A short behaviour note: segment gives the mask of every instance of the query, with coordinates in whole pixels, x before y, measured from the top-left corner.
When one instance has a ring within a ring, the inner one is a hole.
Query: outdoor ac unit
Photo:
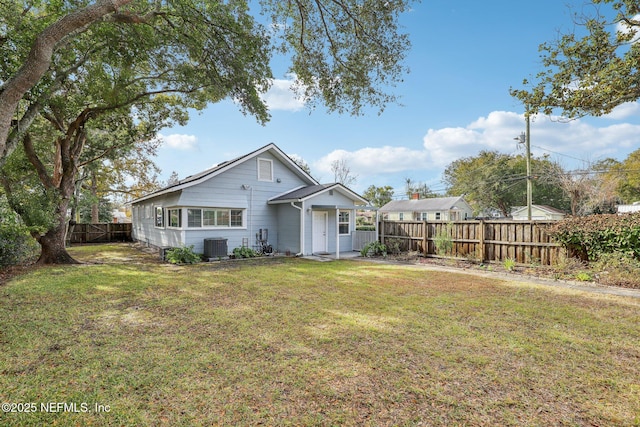
[[[224,257],[228,256],[227,239],[223,238],[208,238],[204,240],[204,254],[205,258],[215,258]]]

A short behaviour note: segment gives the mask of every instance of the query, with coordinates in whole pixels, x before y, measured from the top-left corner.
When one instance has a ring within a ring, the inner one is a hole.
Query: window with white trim
[[[187,227],[191,228],[195,228],[202,227],[202,209],[187,209]]]
[[[182,209],[176,208],[174,209],[167,209],[168,225],[169,227],[176,228],[180,228],[182,225]]]
[[[190,228],[228,227],[243,227],[244,223],[244,209],[214,208],[189,208],[187,211],[187,227]]]
[[[441,218],[441,214],[440,212],[436,212],[435,215],[435,220],[440,220]]]
[[[230,226],[233,227],[242,227],[243,225],[243,210],[239,209],[231,209],[230,212]]]
[[[257,158],[258,172],[258,181],[273,181],[273,161],[269,159]]]
[[[401,212],[399,214],[399,221],[403,221],[404,219],[404,214],[405,213]]]
[[[348,211],[339,211],[338,221],[339,233],[339,234],[343,235],[351,233],[350,232],[350,222],[349,220],[350,216],[350,212]]]
[[[164,211],[162,207],[160,206],[156,206],[155,209],[155,226],[160,228],[164,227]]]

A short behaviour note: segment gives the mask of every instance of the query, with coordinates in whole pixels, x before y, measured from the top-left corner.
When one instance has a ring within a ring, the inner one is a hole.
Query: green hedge
[[[597,261],[603,254],[619,253],[626,254],[640,261],[640,213],[619,215],[613,214],[580,217],[572,217],[558,222],[550,227],[548,231],[557,241],[561,243],[574,254],[587,261]]]

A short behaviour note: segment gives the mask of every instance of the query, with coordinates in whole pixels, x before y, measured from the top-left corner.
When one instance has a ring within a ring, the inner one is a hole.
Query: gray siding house
[[[303,170],[273,143],[243,156],[220,164],[208,170],[188,177],[175,184],[144,196],[132,202],[133,239],[151,246],[164,247],[194,246],[195,252],[204,253],[205,239],[226,239],[229,254],[236,247],[246,246],[256,249],[261,239],[266,240],[277,252],[307,255],[318,253],[325,254],[352,251],[352,234],[355,230],[356,210],[368,204],[365,199],[341,184],[321,184]]]

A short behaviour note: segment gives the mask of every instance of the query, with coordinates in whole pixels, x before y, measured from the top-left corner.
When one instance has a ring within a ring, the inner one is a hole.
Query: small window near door
[[[441,218],[441,214],[440,212],[436,212],[435,215],[435,220],[440,220]]]
[[[340,211],[339,214],[338,222],[339,226],[339,234],[343,235],[346,234],[350,234],[350,230],[349,211]]]

